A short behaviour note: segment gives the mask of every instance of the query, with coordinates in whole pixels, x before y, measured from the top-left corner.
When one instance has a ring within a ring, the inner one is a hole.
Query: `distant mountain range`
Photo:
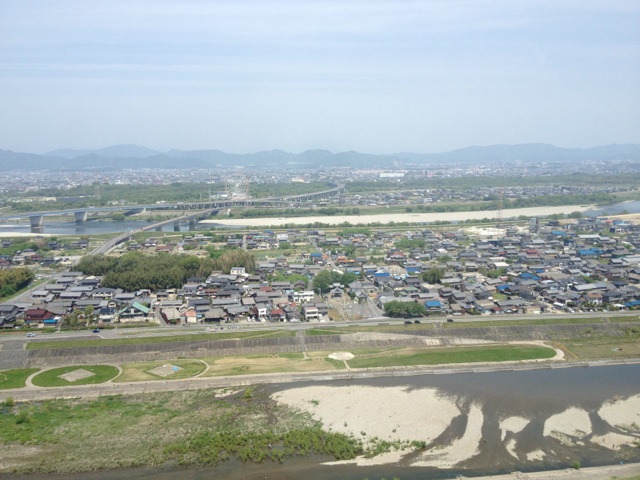
[[[326,167],[375,168],[405,168],[409,166],[442,164],[473,165],[520,161],[525,162],[573,162],[619,160],[640,160],[640,144],[602,146],[584,149],[561,148],[546,144],[509,145],[475,146],[443,153],[428,154],[400,153],[389,155],[364,154],[355,151],[335,153],[324,150],[310,150],[297,154],[276,150],[266,151],[250,154],[231,154],[216,150],[173,150],[162,152],[135,145],[117,145],[95,150],[76,150],[70,149],[56,150],[42,155],[0,150],[0,170],[107,170],[133,168],[149,168],[172,169],[229,167],[238,166],[264,168],[321,168]]]

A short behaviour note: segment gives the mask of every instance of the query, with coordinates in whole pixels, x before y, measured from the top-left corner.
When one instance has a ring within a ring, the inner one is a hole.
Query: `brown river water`
[[[221,479],[238,480],[349,479],[376,480],[396,477],[402,480],[423,480],[453,478],[462,475],[469,477],[518,471],[535,471],[568,468],[573,461],[579,461],[582,467],[619,464],[621,460],[614,451],[585,441],[567,445],[542,434],[545,420],[572,407],[588,411],[595,436],[616,431],[595,413],[607,401],[640,395],[640,365],[584,367],[489,373],[464,373],[396,378],[359,379],[318,383],[314,382],[265,386],[272,393],[318,385],[339,387],[349,385],[383,387],[402,387],[410,389],[435,388],[449,396],[481,403],[483,412],[482,441],[477,455],[453,469],[405,466],[406,462],[377,466],[335,465],[322,465],[332,459],[320,456],[300,457],[286,460],[284,464],[268,462],[261,464],[244,464],[238,461],[229,461],[213,467],[179,467],[168,465],[160,469],[143,468],[56,476],[46,475],[0,476],[5,479],[40,480],[54,478],[61,480],[110,480],[134,478],[148,480],[188,480]],[[543,449],[549,454],[542,460],[520,462],[505,451],[499,428],[500,419],[511,416],[520,416],[532,419],[519,435],[518,446],[526,450]],[[453,438],[461,436],[465,426],[465,420],[461,417],[452,422],[446,434]],[[640,462],[640,448],[636,448],[622,460],[626,463]]]

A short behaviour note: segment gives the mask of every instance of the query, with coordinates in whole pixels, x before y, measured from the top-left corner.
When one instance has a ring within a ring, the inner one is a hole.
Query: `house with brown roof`
[[[27,309],[24,313],[24,320],[26,324],[33,325],[44,324],[46,320],[53,320],[56,315],[52,312],[46,309],[38,308],[34,308],[32,309]]]

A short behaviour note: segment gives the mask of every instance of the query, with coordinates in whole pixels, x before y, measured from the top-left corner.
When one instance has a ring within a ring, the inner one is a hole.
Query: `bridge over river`
[[[127,205],[71,208],[67,209],[18,213],[0,217],[0,222],[14,221],[22,219],[29,218],[32,229],[43,228],[43,218],[47,216],[53,216],[74,215],[76,223],[83,223],[87,221],[89,214],[93,213],[114,212],[124,212],[129,215],[154,210],[164,210],[207,211],[219,210],[224,208],[254,206],[273,207],[288,206],[292,204],[317,199],[326,198],[337,194],[343,190],[345,186],[341,184],[327,190],[300,195],[280,197],[273,197],[258,199],[229,199],[184,203],[186,202],[164,202],[146,205]]]

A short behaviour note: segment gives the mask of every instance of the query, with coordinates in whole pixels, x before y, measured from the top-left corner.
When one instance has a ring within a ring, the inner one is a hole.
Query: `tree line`
[[[87,275],[103,276],[101,286],[108,288],[118,288],[128,291],[134,291],[142,289],[154,289],[181,288],[189,277],[206,278],[214,271],[229,273],[232,267],[244,267],[247,272],[251,273],[255,272],[255,256],[242,250],[229,250],[224,252],[218,258],[206,258],[202,259],[191,255],[145,255],[139,252],[128,253],[119,258],[102,255],[86,256],[81,259],[77,266],[78,270]]]

